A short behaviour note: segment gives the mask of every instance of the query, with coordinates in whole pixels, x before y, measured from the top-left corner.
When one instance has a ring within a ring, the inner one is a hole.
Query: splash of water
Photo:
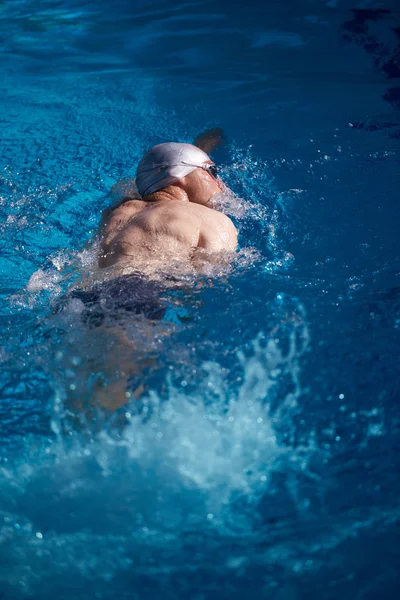
[[[174,383],[170,377],[167,381],[168,397],[166,402],[153,390],[144,397],[142,411],[125,408],[126,426],[117,432],[103,430],[98,436],[87,440],[77,435],[67,439],[59,434],[55,440],[40,444],[29,438],[25,451],[31,452],[30,461],[26,456],[1,469],[0,495],[3,506],[0,533],[0,553],[8,552],[8,571],[0,570],[0,581],[5,581],[23,597],[55,577],[81,577],[87,581],[100,577],[108,581],[135,565],[145,573],[151,566],[140,565],[139,555],[145,551],[156,563],[160,572],[188,561],[181,547],[187,535],[206,537],[209,541],[203,541],[206,554],[215,545],[225,544],[226,535],[239,543],[255,533],[257,504],[268,486],[271,474],[283,463],[292,463],[297,450],[281,443],[275,425],[277,419],[287,418],[300,393],[298,361],[308,342],[307,328],[303,321],[291,333],[288,351],[282,352],[277,341],[260,336],[253,343],[250,357],[239,352],[243,375],[235,388],[230,385],[224,368],[212,360],[203,365],[205,375],[196,388],[187,391],[187,382]],[[272,388],[279,386],[279,373],[286,373],[293,381],[292,392],[285,397],[278,412],[271,414],[268,398]],[[54,429],[58,430],[64,416],[61,409],[54,417]],[[53,558],[50,570],[46,558],[50,553]],[[202,559],[192,557],[193,564]]]

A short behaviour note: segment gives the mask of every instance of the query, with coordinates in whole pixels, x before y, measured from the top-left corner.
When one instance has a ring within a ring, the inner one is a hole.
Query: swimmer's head
[[[217,178],[215,165],[204,151],[192,144],[170,142],[157,145],[150,149],[143,157],[138,166],[136,177],[137,188],[143,198],[172,185],[176,185],[185,191],[190,201],[201,204],[207,204],[213,195],[221,190],[221,186]]]

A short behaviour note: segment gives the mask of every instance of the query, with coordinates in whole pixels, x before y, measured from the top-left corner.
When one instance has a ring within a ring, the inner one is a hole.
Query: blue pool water
[[[395,0],[305,0],[301,2],[230,2],[203,0],[179,3],[117,0],[6,0],[0,3],[2,136],[0,174],[1,245],[0,550],[0,599],[187,599],[200,600],[258,598],[276,600],[397,598],[400,591],[399,364],[400,298],[399,263],[400,15]],[[136,349],[125,402],[114,415],[96,413],[90,403],[99,380],[113,384],[118,377],[117,361],[126,359],[97,329],[86,331],[74,311],[56,314],[56,305],[80,274],[92,270],[95,252],[89,247],[113,182],[132,173],[145,148],[170,139],[189,141],[210,125],[224,127],[229,142],[214,156],[231,187],[241,200],[230,211],[240,233],[241,252],[230,272],[211,273],[171,296],[167,316],[156,325],[134,318],[127,326]]]

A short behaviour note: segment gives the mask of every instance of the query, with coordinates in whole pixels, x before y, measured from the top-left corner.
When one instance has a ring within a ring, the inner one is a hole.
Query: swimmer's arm
[[[209,245],[206,247],[199,246],[193,249],[190,258],[191,266],[199,273],[207,273],[210,266],[219,266],[224,265],[230,267],[234,259],[234,254],[237,248],[232,245],[230,249],[216,249]]]
[[[214,128],[205,131],[201,134],[193,141],[193,145],[198,147],[208,154],[210,154],[221,146],[225,145],[227,143],[224,131],[220,128]],[[220,183],[222,187],[222,193],[227,194],[232,198],[236,198],[234,192],[224,183],[220,179]],[[226,209],[222,206],[217,209],[224,213]]]
[[[197,246],[198,248],[210,253],[217,252],[234,252],[237,250],[238,242],[238,233],[231,219],[224,215],[220,215],[222,218],[219,228],[203,226],[200,231]]]
[[[205,131],[201,134],[193,141],[193,145],[195,145],[208,154],[211,154],[215,150],[221,145],[225,144],[225,136],[224,131],[220,128],[214,128]]]

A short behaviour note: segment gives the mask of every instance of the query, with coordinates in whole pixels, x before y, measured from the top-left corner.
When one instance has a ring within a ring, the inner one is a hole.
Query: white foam
[[[299,346],[295,330],[291,336],[288,353],[284,354],[275,339],[265,340],[261,335],[253,342],[251,356],[246,357],[242,352],[237,353],[243,369],[243,377],[236,391],[232,390],[224,367],[213,361],[205,362],[202,367],[206,375],[193,391],[188,392],[187,381],[173,385],[171,378],[167,379],[168,400],[163,402],[155,391],[150,391],[145,399],[145,411],[152,415],[149,421],[143,419],[143,414],[134,416],[127,410],[128,424],[118,439],[104,430],[93,443],[90,450],[105,473],[113,473],[116,456],[124,456],[128,464],[135,464],[135,473],[141,472],[140,478],[150,470],[155,480],[150,484],[163,492],[168,509],[164,516],[167,523],[169,507],[167,500],[169,486],[183,490],[197,490],[205,503],[204,514],[212,514],[216,519],[221,518],[221,512],[235,494],[256,497],[268,484],[269,476],[275,465],[288,451],[278,440],[274,425],[277,418],[281,421],[296,404],[300,391],[298,360],[308,343],[308,333],[304,323],[300,323],[302,341]],[[270,416],[268,398],[271,388],[278,386],[281,373],[292,377],[292,391],[283,399],[278,413]],[[63,417],[62,402],[59,395],[58,414],[53,423],[54,432],[61,431],[60,421]],[[60,445],[65,443],[60,437]]]

